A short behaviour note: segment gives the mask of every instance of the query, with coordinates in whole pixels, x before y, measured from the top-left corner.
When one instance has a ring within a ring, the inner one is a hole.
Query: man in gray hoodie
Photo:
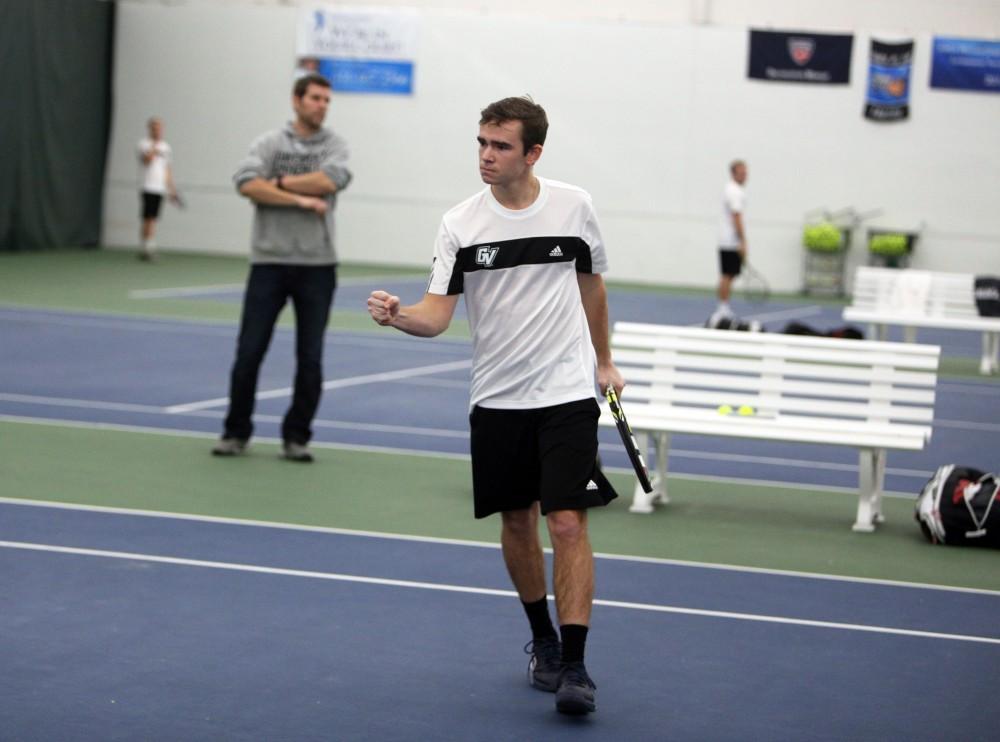
[[[331,100],[330,82],[320,75],[307,75],[295,81],[291,102],[296,118],[283,128],[265,134],[255,140],[232,178],[240,193],[255,204],[251,251],[251,266],[244,297],[240,331],[230,381],[229,407],[222,436],[211,451],[216,456],[233,456],[244,452],[253,431],[252,418],[259,370],[266,353],[280,312],[290,298],[296,317],[296,367],[293,396],[282,425],[283,457],[300,463],[313,461],[308,445],[312,435],[311,424],[319,404],[323,382],[322,363],[324,337],[336,283],[337,257],[334,242],[334,209],[337,195],[353,177],[347,167],[348,151],[344,140],[322,125]]]

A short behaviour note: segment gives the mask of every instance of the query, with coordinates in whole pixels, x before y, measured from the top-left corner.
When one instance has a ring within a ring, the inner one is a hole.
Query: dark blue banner
[[[912,41],[900,43],[887,43],[871,40],[868,86],[864,116],[868,119],[885,122],[905,120],[909,115],[909,106],[910,80],[914,45]]]
[[[1000,92],[1000,41],[995,41],[940,37],[935,37],[933,41],[932,68],[930,86],[934,88],[995,92]]]
[[[750,29],[748,77],[771,81],[819,84],[848,84],[850,80],[850,67],[853,36],[802,32],[781,32],[756,30]]]

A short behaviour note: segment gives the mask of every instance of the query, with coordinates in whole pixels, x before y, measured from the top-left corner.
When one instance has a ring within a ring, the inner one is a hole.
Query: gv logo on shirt
[[[476,254],[476,264],[491,267],[494,262],[499,249],[498,247],[488,246],[483,247],[478,247]]]

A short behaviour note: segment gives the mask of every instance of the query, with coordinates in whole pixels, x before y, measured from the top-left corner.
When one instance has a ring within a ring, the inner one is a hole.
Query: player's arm
[[[264,135],[253,142],[249,153],[239,164],[233,177],[233,181],[239,193],[259,205],[305,209],[321,215],[327,211],[326,199],[291,192],[278,187],[269,176],[274,172],[272,164],[277,154],[277,144],[273,135]]]
[[[176,202],[178,198],[173,176],[171,165],[168,163],[166,167],[166,182],[169,197]]]
[[[746,258],[747,248],[747,244],[744,229],[742,214],[738,212],[733,212],[731,216],[734,230],[739,242],[739,247],[738,249],[742,257]]]
[[[459,295],[443,295],[427,293],[418,303],[401,308],[399,298],[384,291],[377,290],[372,292],[367,302],[368,311],[375,322],[380,325],[394,327],[408,334],[423,337],[435,337],[447,329],[453,316]]]
[[[320,215],[326,212],[327,202],[323,199],[318,197],[302,195],[278,188],[275,183],[260,177],[256,177],[242,183],[239,187],[240,194],[261,205],[298,208],[312,211]]]
[[[602,392],[609,385],[614,386],[616,393],[620,395],[625,385],[624,378],[613,363],[610,348],[607,291],[601,274],[576,273],[583,306],[590,332],[591,339],[597,358],[597,383]]]
[[[352,179],[352,172],[347,168],[348,152],[345,142],[336,137],[333,145],[318,169],[312,172],[290,175],[280,175],[280,182],[275,183],[282,188],[301,195],[324,197],[345,189]]]
[[[296,194],[319,197],[329,195],[338,191],[338,187],[322,170],[313,172],[293,175],[284,175],[274,178],[271,182],[282,189]]]
[[[143,165],[149,165],[156,156],[156,147],[154,143],[148,147],[139,146],[139,158]]]

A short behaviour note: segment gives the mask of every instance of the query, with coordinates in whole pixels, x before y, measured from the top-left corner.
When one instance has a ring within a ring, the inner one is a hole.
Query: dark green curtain
[[[100,236],[103,182],[110,123],[114,3],[96,0],[0,0],[0,207],[0,250],[7,251],[73,246],[96,246]]]

